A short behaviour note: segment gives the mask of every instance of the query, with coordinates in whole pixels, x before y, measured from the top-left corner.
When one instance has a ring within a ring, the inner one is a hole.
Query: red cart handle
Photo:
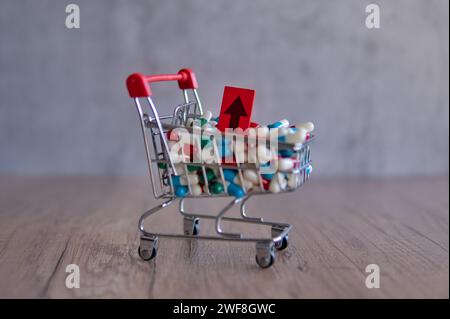
[[[198,85],[195,74],[192,70],[188,69],[182,69],[176,74],[163,74],[146,76],[140,73],[136,73],[132,74],[127,78],[126,83],[129,93],[130,97],[134,98],[143,97],[150,97],[152,94],[149,83],[165,81],[178,81],[179,87],[181,89],[197,89]]]

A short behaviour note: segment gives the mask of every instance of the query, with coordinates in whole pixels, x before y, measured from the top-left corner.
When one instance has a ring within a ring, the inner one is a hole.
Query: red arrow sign
[[[234,129],[238,127],[244,130],[250,126],[250,122],[255,92],[254,90],[225,86],[218,125],[217,126],[219,130],[223,131],[227,128],[232,128]]]

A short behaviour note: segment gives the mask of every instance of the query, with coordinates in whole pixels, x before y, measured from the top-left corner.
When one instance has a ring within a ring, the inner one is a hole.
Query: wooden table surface
[[[274,220],[292,223],[294,227],[290,234],[288,249],[278,253],[274,267],[262,270],[255,264],[255,244],[190,240],[161,239],[157,258],[146,263],[137,256],[138,239],[137,222],[143,210],[156,204],[146,180],[135,178],[79,177],[32,178],[0,177],[0,297],[50,298],[97,297],[142,298],[422,298],[449,298],[449,178],[410,178],[379,180],[351,179],[311,179],[302,189],[295,193],[255,198],[249,205],[249,213]],[[177,211],[177,205],[173,205],[149,220],[148,227],[160,231],[182,232],[182,218]],[[192,210],[213,214],[224,204],[224,200],[194,200],[190,206]],[[77,264],[80,268],[80,289],[68,289],[65,285],[67,264]],[[380,289],[368,289],[365,285],[367,264],[377,264],[380,268]],[[269,230],[265,227],[248,225],[242,226],[228,225],[227,230],[241,230],[253,235],[267,235]],[[201,232],[213,234],[212,222],[206,220],[201,223]]]

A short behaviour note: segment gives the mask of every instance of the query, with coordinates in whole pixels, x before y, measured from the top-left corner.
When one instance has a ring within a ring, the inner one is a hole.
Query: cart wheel
[[[268,256],[262,257],[256,255],[256,261],[259,266],[264,269],[269,267],[272,266],[275,260],[275,254],[274,252],[270,252]]]
[[[280,251],[286,249],[288,246],[288,235],[285,235],[280,241],[276,242],[275,243],[275,248]]]
[[[200,220],[197,218],[194,222],[193,228],[192,235],[197,236],[195,235],[199,235],[200,231]]]
[[[273,241],[269,241],[271,242],[257,242],[256,245],[256,261],[258,265],[262,268],[267,268],[271,266],[274,262],[275,260],[275,246]]]
[[[200,231],[200,219],[198,218],[193,218],[185,217],[183,222],[184,232],[187,235],[195,236],[199,235]]]
[[[151,251],[148,249],[142,249],[142,251],[140,246],[139,245],[138,252],[139,255],[143,260],[148,261],[149,261],[155,257],[156,257],[157,253],[157,249],[154,247],[152,247]]]

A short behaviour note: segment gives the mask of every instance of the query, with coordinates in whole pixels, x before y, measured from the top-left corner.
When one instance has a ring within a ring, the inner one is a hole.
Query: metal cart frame
[[[147,76],[137,73],[130,75],[127,80],[127,86],[130,95],[134,100],[138,112],[144,143],[150,179],[152,184],[153,194],[156,199],[165,199],[162,203],[143,213],[139,220],[140,244],[138,252],[141,258],[148,261],[156,256],[158,248],[159,238],[197,239],[206,240],[252,242],[256,243],[256,263],[263,268],[270,267],[276,259],[275,250],[284,250],[288,244],[288,235],[293,226],[285,223],[267,221],[262,218],[248,216],[246,210],[246,203],[255,196],[273,193],[263,188],[259,164],[242,163],[244,164],[229,165],[218,159],[216,163],[196,163],[191,165],[199,166],[204,177],[205,187],[205,192],[199,196],[191,196],[191,187],[188,182],[189,194],[181,198],[175,195],[171,175],[183,176],[189,180],[188,163],[176,163],[170,151],[167,135],[171,130],[178,128],[187,129],[194,134],[193,130],[185,126],[187,118],[198,119],[203,115],[202,105],[197,91],[198,85],[194,73],[189,69],[182,69],[176,74],[168,74]],[[185,208],[185,201],[197,198],[214,197],[232,197],[227,194],[226,183],[223,172],[227,167],[237,170],[239,178],[242,182],[242,173],[247,169],[252,169],[258,172],[260,183],[259,189],[246,192],[245,196],[233,199],[215,215],[211,215],[194,212],[187,212]],[[177,81],[183,95],[184,102],[176,107],[171,115],[160,116],[151,97],[152,92],[149,84],[162,81]],[[183,234],[161,233],[151,231],[145,228],[145,221],[151,216],[178,201],[179,211],[183,218]],[[282,191],[287,192],[294,191],[303,185],[309,178],[309,173],[307,169],[311,162],[310,157],[310,139],[304,143],[300,145],[278,143],[279,147],[292,150],[299,164],[291,173],[298,175],[296,186]],[[257,224],[271,227],[271,237],[265,238],[244,236],[244,234],[225,232],[222,228],[222,221]],[[222,194],[214,194],[210,192],[206,175],[206,168],[217,169],[225,190]],[[200,234],[200,219],[214,219],[216,235],[204,236]],[[240,218],[224,216],[230,209],[240,204]],[[217,151],[219,136],[211,135],[212,143]],[[145,100],[149,113],[144,112],[141,100]]]

